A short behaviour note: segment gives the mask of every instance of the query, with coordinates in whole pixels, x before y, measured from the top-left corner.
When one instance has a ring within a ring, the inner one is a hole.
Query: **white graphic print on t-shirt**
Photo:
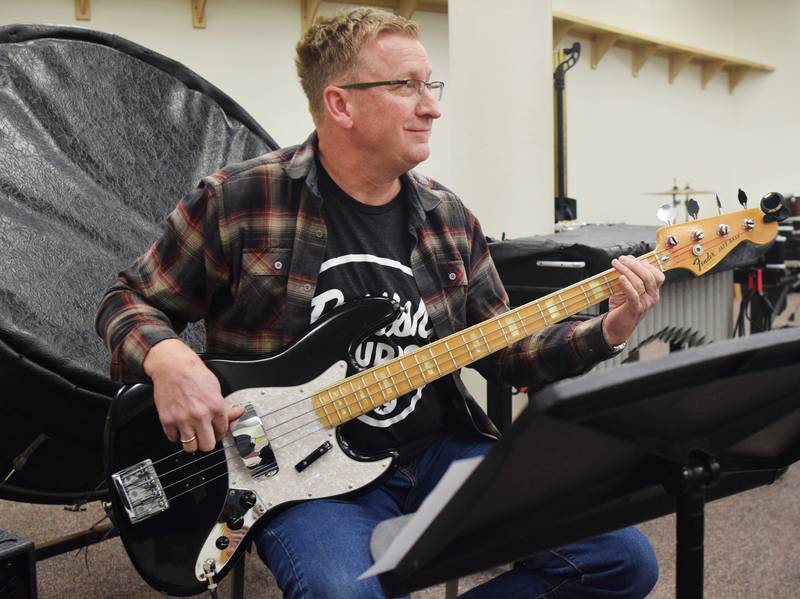
[[[358,346],[355,352],[356,363],[363,368],[368,368],[382,363],[414,350],[427,341],[433,333],[424,303],[420,297],[417,305],[414,309],[411,300],[402,298],[397,292],[392,292],[391,298],[404,308],[393,322],[372,334]],[[373,427],[385,428],[403,420],[413,412],[422,394],[423,386],[407,396],[392,400],[370,412],[359,417],[358,420]],[[413,280],[413,276],[410,268],[397,261],[368,254],[348,254],[323,262],[320,272],[346,264],[365,262],[402,272]],[[312,299],[311,324],[324,315],[345,302],[344,293],[339,289],[333,288],[321,292]],[[390,294],[386,291],[380,295],[389,298]]]

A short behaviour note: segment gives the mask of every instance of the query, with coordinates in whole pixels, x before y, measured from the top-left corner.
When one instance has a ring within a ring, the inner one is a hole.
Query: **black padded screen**
[[[226,165],[273,149],[275,144],[264,132],[252,131],[227,113],[204,90],[192,89],[171,73],[125,52],[125,44],[117,49],[90,39],[65,39],[42,37],[16,42],[8,40],[11,28],[3,28],[7,38],[0,45],[0,278],[0,318],[5,325],[27,332],[44,342],[52,352],[98,373],[107,372],[107,353],[92,330],[93,309],[118,270],[147,248],[158,234],[159,223],[182,195],[191,189],[201,177]]]
[[[50,437],[9,482],[23,487],[69,492],[85,489],[102,456],[103,418],[116,387],[108,378],[108,354],[93,330],[94,308],[119,271],[145,250],[159,234],[160,224],[182,195],[191,190],[203,176],[230,164],[262,154],[278,147],[271,137],[232,99],[182,65],[119,37],[78,28],[31,25],[0,26],[0,374],[5,382],[0,405],[0,478],[10,469],[10,460],[24,450],[41,433]],[[202,334],[198,329],[189,332],[190,343],[200,350]],[[75,459],[54,463],[62,455]]]

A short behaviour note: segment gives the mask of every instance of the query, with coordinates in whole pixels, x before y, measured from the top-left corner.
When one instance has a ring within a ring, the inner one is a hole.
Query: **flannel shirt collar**
[[[298,180],[305,178],[307,185],[312,192],[314,196],[321,199],[318,184],[317,163],[315,158],[318,138],[315,130],[301,145],[295,146],[293,155],[288,163],[284,165],[284,170],[291,179]],[[417,213],[415,220],[424,221],[424,212],[431,211],[442,201],[431,189],[431,180],[413,171],[409,171],[401,176],[408,184],[407,188],[410,190],[411,214]]]

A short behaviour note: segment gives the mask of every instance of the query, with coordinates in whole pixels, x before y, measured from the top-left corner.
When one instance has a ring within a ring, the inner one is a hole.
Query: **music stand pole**
[[[676,598],[681,599],[702,599],[704,578],[704,509],[707,490],[716,484],[720,475],[720,464],[716,458],[698,452],[683,464],[677,465],[672,471],[667,473],[664,485],[667,491],[676,497]]]

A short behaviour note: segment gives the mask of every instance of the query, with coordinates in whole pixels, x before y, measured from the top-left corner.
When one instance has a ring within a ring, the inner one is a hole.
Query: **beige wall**
[[[75,21],[73,0],[0,0],[0,24],[35,22],[80,26],[116,34],[163,54],[184,64],[217,86],[239,103],[283,146],[301,142],[314,129],[304,96],[297,80],[293,62],[294,47],[301,33],[300,0],[209,0],[206,11],[207,29],[193,29],[189,0],[138,0],[134,3],[115,0],[91,0],[91,21]],[[420,13],[416,16],[423,29],[423,38],[434,63],[434,74],[446,80],[448,67],[447,16],[442,14]],[[450,177],[447,150],[449,143],[448,122],[445,116],[437,125],[432,142],[434,156],[421,168],[429,175],[445,180]],[[329,13],[343,7],[339,4],[322,2],[320,13]],[[449,98],[446,92],[444,100],[445,114]]]
[[[417,12],[436,78],[446,80],[442,117],[433,130],[432,157],[419,168],[457,191],[479,216],[488,234],[517,236],[550,231],[552,210],[552,132],[550,8],[697,47],[772,64],[778,69],[770,75],[748,75],[731,96],[721,73],[703,91],[700,87],[698,67],[688,66],[673,84],[668,84],[666,60],[655,57],[633,79],[629,51],[612,48],[596,70],[590,69],[590,45],[584,41],[584,57],[567,76],[569,194],[579,200],[579,218],[584,221],[656,224],[654,214],[662,199],[642,194],[678,183],[719,190],[727,210],[736,209],[735,190],[743,186],[754,199],[769,190],[799,191],[797,143],[800,127],[795,106],[800,95],[800,55],[794,50],[800,3],[793,0],[536,0],[451,0],[450,16]],[[73,0],[0,0],[0,24],[28,21],[81,25],[120,35],[186,64],[241,103],[281,145],[300,142],[313,127],[293,67],[293,49],[300,32],[299,0],[208,0],[206,30],[192,29],[189,0],[92,0],[90,22],[75,22]],[[707,197],[698,197],[704,214],[715,212]],[[319,12],[328,14],[341,5],[323,2]],[[489,174],[501,177],[497,192],[492,189]],[[479,393],[483,385],[472,380],[471,387]]]
[[[731,96],[724,75],[718,74],[704,91],[699,87],[699,68],[690,64],[672,85],[667,82],[667,60],[656,57],[646,64],[636,79],[630,75],[630,52],[613,48],[595,71],[589,67],[589,44],[584,42],[584,57],[568,75],[568,193],[579,200],[579,219],[592,222],[622,221],[655,224],[654,213],[661,199],[642,194],[678,183],[719,190],[727,209],[735,208],[735,192],[740,185],[754,198],[769,190],[800,190],[796,182],[798,120],[793,105],[798,94],[800,61],[792,50],[795,24],[800,22],[800,3],[793,0],[658,0],[553,0],[551,8],[678,42],[776,65],[775,74],[749,74]],[[446,80],[442,117],[434,128],[431,158],[419,168],[459,192],[481,218],[488,234],[517,236],[549,229],[552,179],[550,78],[542,75],[549,65],[547,13],[552,1],[508,0],[498,5],[480,0],[451,1],[451,17],[463,15],[450,37],[448,15],[416,12],[434,67],[434,76]],[[208,29],[193,29],[189,0],[91,1],[92,21],[76,22],[72,0],[0,0],[0,23],[32,21],[80,25],[115,33],[183,62],[240,102],[282,145],[301,141],[313,127],[292,65],[293,47],[300,33],[299,0],[210,0],[207,5]],[[501,173],[504,189],[494,193],[487,189],[487,172]],[[708,198],[698,197],[704,214],[714,210]],[[320,12],[329,13],[342,5],[322,2]],[[476,80],[486,81],[491,94],[480,94]],[[528,79],[517,75],[537,72]]]
[[[450,65],[453,95],[458,100],[451,105],[452,130],[450,160],[453,171],[452,185],[477,215],[488,234],[498,238],[504,232],[510,237],[553,232],[552,106],[551,10],[549,1],[509,0],[489,6],[484,0],[460,0],[449,4]]]
[[[653,214],[664,198],[642,193],[670,188],[675,177],[678,184],[719,191],[725,211],[737,209],[736,190],[742,186],[754,200],[770,190],[786,192],[797,188],[797,149],[792,140],[798,138],[799,123],[792,102],[800,90],[800,61],[791,49],[800,17],[800,4],[791,0],[769,0],[762,2],[723,0],[666,0],[644,2],[637,0],[553,0],[553,9],[676,42],[776,66],[775,74],[749,73],[731,96],[727,90],[727,76],[719,72],[705,90],[701,89],[699,67],[690,64],[671,85],[668,81],[668,60],[654,56],[634,79],[631,74],[631,52],[613,47],[595,71],[590,68],[590,45],[582,39],[584,53],[578,65],[567,74],[567,87],[569,195],[579,200],[579,219],[591,222],[623,221],[644,224],[658,224]],[[697,196],[703,217],[717,213],[711,196]],[[577,40],[566,38],[564,46]]]
[[[736,165],[732,182],[741,181],[741,185],[760,193],[771,190],[800,194],[800,111],[797,107],[800,96],[800,54],[797,50],[798,28],[800,24],[800,3],[795,0],[768,0],[761,2],[737,0],[733,4],[736,12],[736,53],[777,66],[775,72],[738,88],[733,97],[737,120],[728,157]]]
[[[35,2],[0,0],[0,23],[27,22],[55,23],[86,27],[119,35],[183,63],[233,97],[281,144],[293,143],[312,128],[292,63],[293,47],[300,32],[299,3],[293,0],[271,0],[267,3],[249,0],[211,0],[207,5],[208,29],[193,29],[189,0],[138,0],[134,2],[119,2],[115,0],[92,0],[90,21],[75,21],[73,0],[39,0]]]

